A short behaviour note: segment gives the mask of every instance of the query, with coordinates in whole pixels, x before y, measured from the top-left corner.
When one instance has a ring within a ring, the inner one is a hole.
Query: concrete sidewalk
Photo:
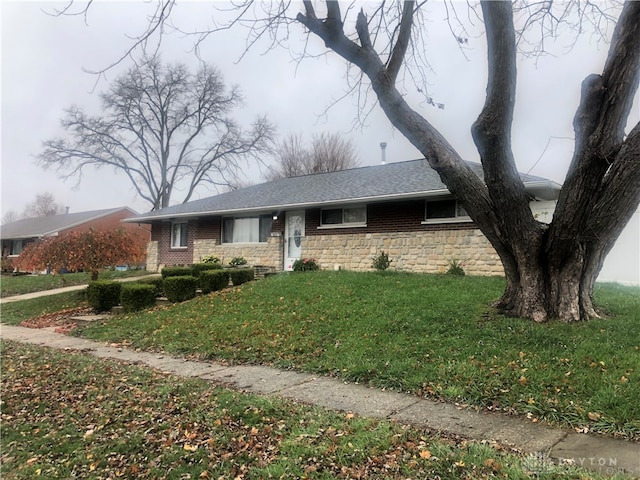
[[[521,418],[494,413],[479,413],[449,404],[422,399],[412,395],[384,391],[329,378],[259,366],[227,366],[212,362],[195,362],[160,354],[147,353],[112,347],[105,344],[55,333],[52,328],[38,329],[0,325],[0,334],[3,339],[35,344],[60,349],[80,350],[94,356],[134,362],[184,377],[196,377],[242,391],[267,395],[273,395],[334,410],[347,411],[363,416],[392,419],[417,426],[478,440],[494,441],[501,444],[512,446],[530,454],[531,469],[542,473],[552,462],[571,463],[589,470],[606,474],[623,473],[632,477],[640,477],[640,444],[605,437],[576,433],[570,430],[558,429],[532,423]]]

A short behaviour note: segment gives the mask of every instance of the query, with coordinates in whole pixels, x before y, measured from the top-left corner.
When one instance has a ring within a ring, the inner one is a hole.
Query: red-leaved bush
[[[92,230],[82,232],[71,232],[58,236],[46,237],[26,245],[19,257],[13,262],[14,266],[23,271],[44,270],[48,267],[53,273],[62,269],[91,271],[93,280],[97,279],[98,271],[103,268],[122,264],[139,263],[144,259],[146,252],[146,245],[144,239],[134,234],[119,230]]]

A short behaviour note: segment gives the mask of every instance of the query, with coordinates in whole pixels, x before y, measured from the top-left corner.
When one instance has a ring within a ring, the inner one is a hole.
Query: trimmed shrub
[[[159,277],[153,277],[151,278],[143,278],[135,282],[136,283],[147,285],[153,285],[155,289],[155,297],[161,297],[164,295],[163,288],[163,279]]]
[[[173,303],[186,301],[195,297],[198,284],[198,279],[191,275],[186,275],[184,276],[170,276],[164,279],[163,288],[167,299]]]
[[[201,272],[199,279],[199,283],[203,294],[207,294],[212,292],[221,290],[228,286],[230,276],[229,271],[217,269],[215,270],[206,270]]]
[[[91,307],[97,312],[103,312],[111,310],[113,307],[118,305],[120,301],[120,295],[122,284],[115,281],[93,281],[95,282],[90,282],[87,288],[87,300]]]
[[[242,269],[229,269],[228,271],[232,282],[234,286],[238,286],[249,281],[251,281],[255,278],[254,270],[249,268],[244,268]]]
[[[218,263],[199,263],[191,266],[191,275],[198,278],[203,271],[212,270],[223,269],[222,265]]]
[[[191,267],[166,267],[162,269],[161,274],[162,278],[165,279],[169,277],[178,276],[192,276],[192,271]]]
[[[125,313],[132,312],[155,306],[156,292],[156,287],[150,283],[145,284],[140,282],[134,283],[126,283],[122,285],[120,296],[120,303],[122,306]]]

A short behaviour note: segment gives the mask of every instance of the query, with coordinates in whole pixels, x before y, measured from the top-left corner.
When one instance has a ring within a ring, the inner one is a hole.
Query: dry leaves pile
[[[30,328],[37,328],[58,327],[54,330],[58,333],[67,333],[75,328],[76,324],[69,319],[72,317],[82,315],[89,315],[94,313],[92,307],[79,307],[77,308],[68,309],[46,314],[20,322],[19,326]]]
[[[202,381],[181,379],[132,365],[90,357],[78,352],[61,352],[3,341],[2,460],[3,479],[50,478],[147,478],[152,479],[243,478],[489,478],[506,474],[505,465],[514,462],[508,456],[486,445],[467,443],[459,439],[435,439],[426,433],[393,423],[315,409],[264,397],[247,395],[211,386]]]

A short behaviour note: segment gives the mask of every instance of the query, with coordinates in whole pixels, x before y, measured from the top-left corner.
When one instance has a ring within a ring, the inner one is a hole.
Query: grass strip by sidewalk
[[[132,315],[119,316],[102,324],[85,328],[77,334],[93,339],[127,344],[135,348],[161,351],[204,359],[221,359],[241,363],[257,363],[341,377],[348,380],[492,410],[498,410],[577,429],[640,440],[640,317],[640,296],[637,289],[610,285],[598,286],[596,302],[609,313],[609,317],[573,325],[555,322],[539,325],[527,320],[501,317],[487,306],[502,293],[504,279],[396,273],[316,272],[301,274],[282,275],[180,304]]]
[[[77,285],[81,285],[89,283],[91,274],[87,272],[73,273],[50,275],[23,275],[17,276],[3,275],[0,281],[0,298],[36,292]],[[129,270],[125,271],[107,270],[99,272],[99,279],[103,280],[147,275],[149,272],[142,270]]]
[[[12,342],[1,342],[3,394],[1,452],[3,478],[10,480],[41,478],[69,478],[88,479],[111,478],[166,479],[240,478],[247,479],[282,478],[331,479],[335,478],[388,479],[425,478],[458,479],[479,479],[492,478],[525,479],[532,475],[540,479],[584,479],[587,474],[569,466],[556,466],[531,456],[518,455],[481,443],[439,437],[428,432],[386,421],[356,417],[351,414],[332,412],[266,397],[243,394],[212,386],[202,380],[178,378],[149,369],[114,361],[95,358],[79,352],[64,352]]]
[[[80,290],[45,296],[21,301],[2,304],[0,308],[2,324],[17,325],[22,321],[37,317],[43,315],[74,308],[88,306],[86,299],[86,291]]]

